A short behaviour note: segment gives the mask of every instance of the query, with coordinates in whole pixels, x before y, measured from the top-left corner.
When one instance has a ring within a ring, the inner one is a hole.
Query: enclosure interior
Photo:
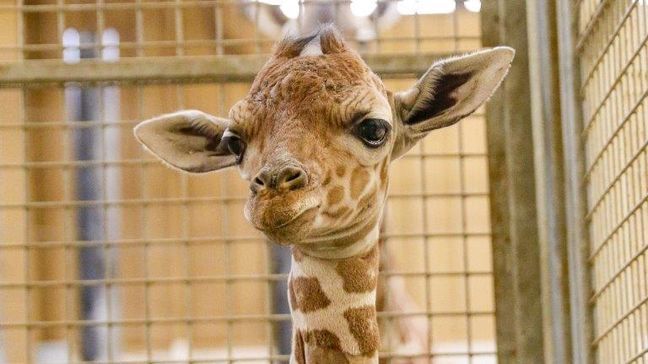
[[[179,174],[155,160],[134,141],[131,128],[140,120],[184,108],[195,108],[221,116],[249,90],[249,80],[205,80],[202,75],[188,72],[174,80],[132,79],[128,81],[50,84],[24,82],[0,91],[0,362],[71,362],[87,360],[102,362],[263,362],[287,358],[286,333],[290,325],[281,287],[286,277],[285,250],[275,248],[246,222],[241,211],[248,191],[235,169],[199,177]],[[407,354],[441,363],[493,363],[496,351],[494,325],[485,123],[481,109],[458,125],[432,133],[421,145],[393,164],[385,227],[386,248],[393,261],[383,275],[388,280],[402,280],[419,307],[415,310],[382,312],[378,315],[383,326],[394,325],[400,320],[417,316],[427,322],[430,352],[398,351],[386,329],[382,356],[387,359]],[[62,78],[76,76],[74,67],[92,61],[103,63],[121,62],[117,74],[145,73],[170,59],[189,59],[194,64],[220,58],[237,62],[268,54],[282,27],[299,28],[305,20],[303,14],[295,21],[284,17],[276,7],[255,1],[0,1],[0,61],[19,61],[45,75],[55,75],[67,64]],[[362,55],[390,55],[393,60],[412,55],[444,56],[480,48],[479,13],[469,11],[459,3],[454,11],[444,14],[399,14],[395,2],[381,4],[373,14],[358,21],[349,17],[349,2],[331,2],[338,24]],[[417,75],[406,69],[384,78],[389,89],[402,90],[411,85]],[[89,81],[104,81],[100,65],[95,72],[82,75]]]

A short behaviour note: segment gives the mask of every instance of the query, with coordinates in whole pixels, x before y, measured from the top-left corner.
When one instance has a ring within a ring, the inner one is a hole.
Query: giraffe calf
[[[256,77],[247,96],[232,107],[227,120],[194,110],[186,110],[142,122],[135,129],[135,136],[148,150],[172,167],[190,173],[203,173],[236,166],[250,186],[250,194],[244,210],[247,220],[274,242],[292,246],[292,265],[289,284],[289,295],[294,328],[294,340],[290,363],[378,363],[380,340],[376,310],[376,296],[379,261],[379,228],[388,189],[389,165],[432,130],[452,125],[473,112],[490,97],[505,76],[514,56],[512,48],[499,47],[437,62],[408,90],[396,93],[387,90],[380,79],[344,41],[333,27],[327,26],[312,36],[282,41]]]

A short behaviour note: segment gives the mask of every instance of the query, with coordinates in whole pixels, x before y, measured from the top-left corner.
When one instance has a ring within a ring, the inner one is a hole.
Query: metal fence
[[[234,171],[199,178],[176,174],[147,156],[132,138],[131,128],[141,119],[182,108],[197,108],[222,116],[247,90],[249,82],[282,32],[304,30],[317,21],[334,21],[393,89],[404,89],[437,57],[480,47],[479,14],[467,10],[461,2],[446,2],[445,14],[422,14],[431,10],[409,8],[401,1],[379,2],[368,17],[353,15],[350,1],[302,1],[299,13],[260,1],[207,0],[183,1],[18,1],[0,1],[0,59],[7,62],[0,65],[0,192],[0,363],[63,363],[87,361],[106,363],[263,362],[287,360],[286,327],[289,321],[280,284],[286,279],[284,252],[277,250],[246,224],[241,213],[246,190]],[[385,236],[390,262],[381,277],[403,285],[417,307],[408,311],[388,310],[379,314],[384,338],[382,358],[393,361],[408,356],[438,363],[487,363],[495,361],[495,327],[484,115],[478,113],[459,125],[437,133],[393,166]],[[423,319],[429,350],[413,352],[397,345],[396,327],[401,320]]]
[[[587,208],[585,221],[590,237],[589,258],[592,292],[589,301],[593,310],[593,347],[595,359],[600,363],[642,363],[648,360],[648,104],[648,4],[643,1],[584,1],[574,2],[579,14],[576,50],[580,60],[580,93],[582,100],[583,127],[581,137],[585,150],[585,166],[584,185],[587,195]]]

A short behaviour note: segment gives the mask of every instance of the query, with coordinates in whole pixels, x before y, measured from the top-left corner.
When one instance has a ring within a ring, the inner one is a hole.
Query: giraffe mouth
[[[245,215],[248,221],[250,221],[254,227],[262,232],[275,242],[283,244],[297,243],[307,236],[318,213],[320,208],[320,201],[315,196],[308,194],[305,196],[302,194],[278,196],[269,199],[256,197],[252,197],[248,202],[245,209]]]
[[[319,205],[317,206],[316,206],[304,209],[288,220],[278,225],[274,226],[274,229],[280,229],[285,227],[293,223],[298,219],[312,212],[315,212],[315,210],[319,209]]]

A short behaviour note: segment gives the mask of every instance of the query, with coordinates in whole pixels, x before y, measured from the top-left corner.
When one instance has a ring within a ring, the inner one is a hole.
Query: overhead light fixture
[[[455,11],[456,7],[456,3],[455,0],[401,0],[397,2],[397,11],[402,15],[427,14],[449,14]]]
[[[480,12],[481,6],[481,1],[479,0],[465,0],[464,2],[464,6],[468,11],[473,12]]]
[[[298,19],[300,12],[300,7],[299,0],[282,0],[284,1],[273,0],[276,2],[280,2],[279,8],[286,17],[290,19]]]
[[[279,8],[284,15],[285,16],[290,19],[298,19],[300,11],[300,7],[299,0],[256,0],[257,3],[260,3],[273,6],[279,6]]]
[[[350,5],[351,11],[354,16],[361,17],[368,17],[374,12],[377,7],[377,0],[352,0]]]
[[[270,5],[280,5],[285,1],[281,0],[257,0],[257,2]]]

